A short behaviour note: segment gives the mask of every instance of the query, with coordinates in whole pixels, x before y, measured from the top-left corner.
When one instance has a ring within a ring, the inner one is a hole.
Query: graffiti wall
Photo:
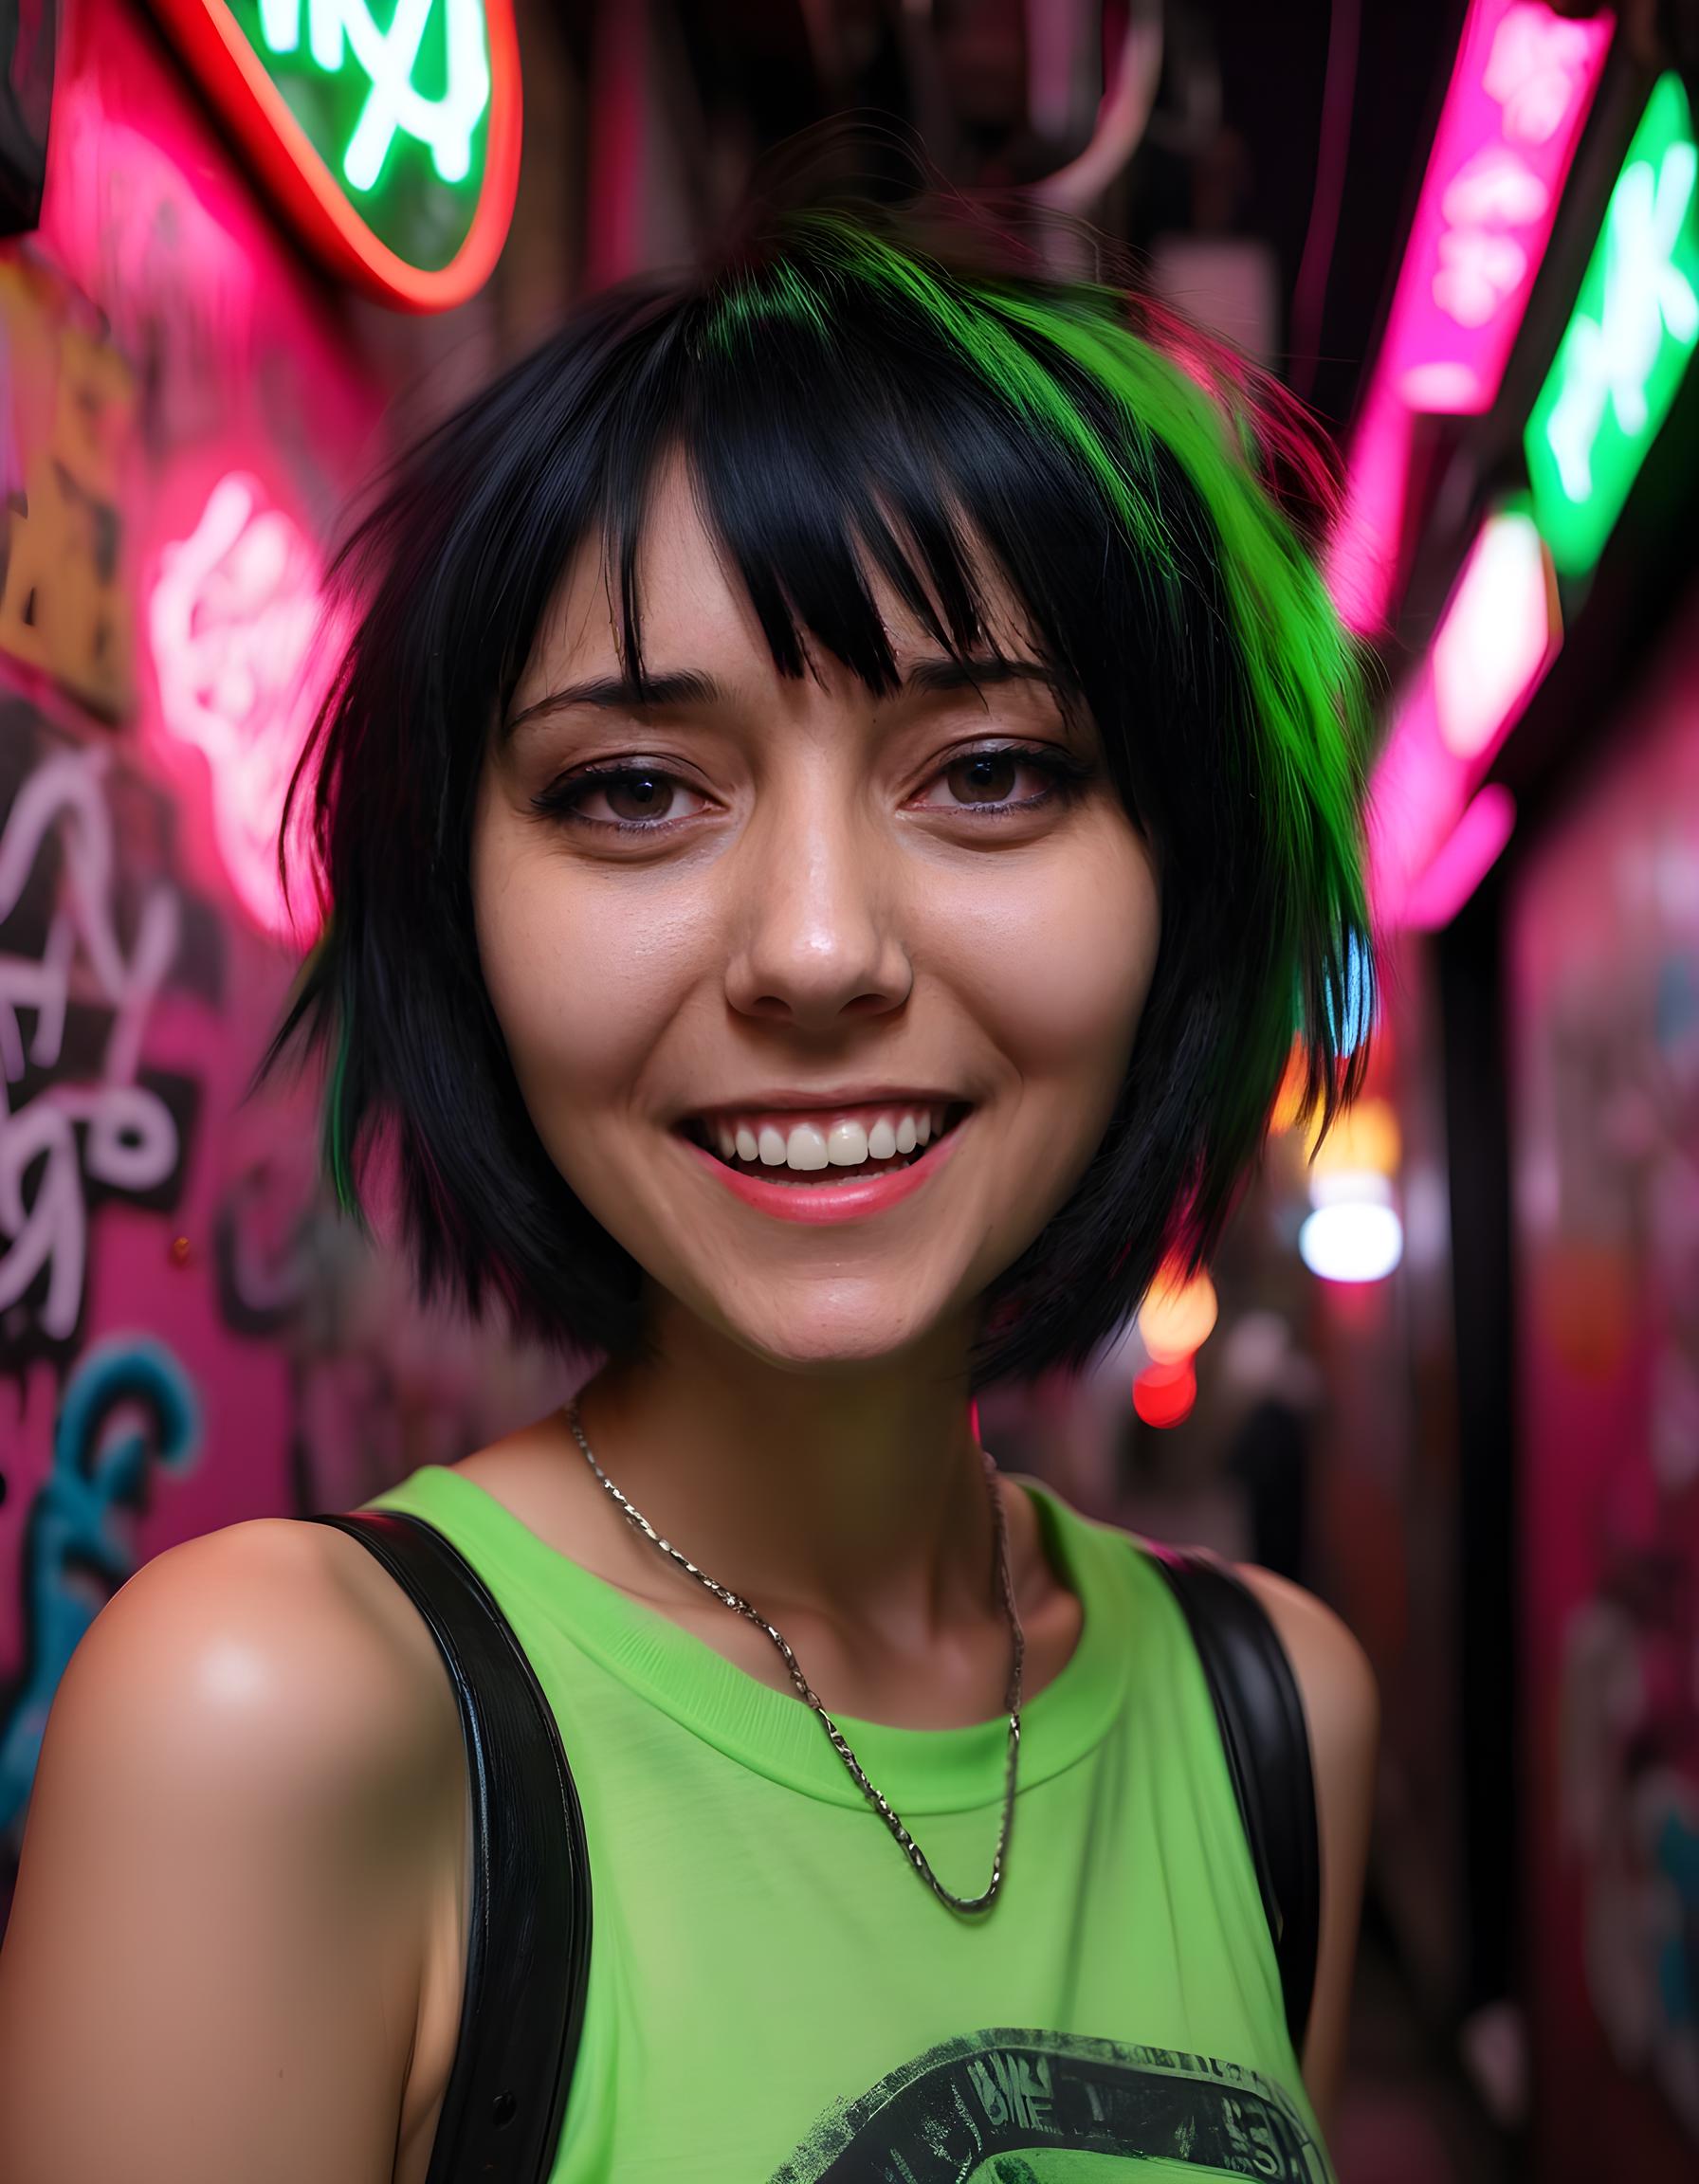
[[[384,406],[335,293],[305,266],[233,164],[157,29],[127,0],[78,0],[64,9],[40,230],[0,244],[0,1926],[43,1729],[59,1675],[91,1619],[139,1562],[179,1539],[244,1519],[352,1505],[422,1461],[446,1461],[558,1398],[557,1367],[414,1310],[396,1261],[363,1246],[317,1186],[312,1083],[245,1096],[311,926],[278,892],[274,852],[283,791],[337,636],[320,608],[322,562],[349,498],[385,452]]]
[[[1699,2166],[1699,598],[1675,621],[1683,636],[1602,744],[1598,767],[1518,881],[1511,919],[1512,1034],[1526,1709],[1531,1734],[1526,1924],[1542,2138],[1535,2173],[1556,2184],[1617,2175],[1655,2180],[1691,2177]]]

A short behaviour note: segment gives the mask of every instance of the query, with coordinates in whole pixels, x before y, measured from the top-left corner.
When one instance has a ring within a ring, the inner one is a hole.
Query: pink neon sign
[[[1473,414],[1487,409],[1496,395],[1610,40],[1613,16],[1567,21],[1533,0],[1478,0],[1471,11],[1410,236],[1391,320],[1379,363],[1414,410]]]
[[[1413,419],[1419,414],[1478,414],[1495,399],[1553,224],[1562,187],[1600,75],[1615,23],[1611,14],[1569,21],[1535,0],[1472,0],[1430,158],[1379,352],[1361,406],[1350,461],[1345,509],[1330,548],[1329,578],[1344,617],[1360,631],[1379,627],[1389,605],[1403,522]]]
[[[1503,810],[1499,797],[1474,793],[1496,753],[1527,704],[1562,642],[1561,617],[1548,553],[1525,510],[1512,506],[1489,517],[1476,536],[1425,660],[1409,688],[1372,775],[1369,838],[1370,893],[1377,921],[1385,926],[1443,923],[1466,897],[1508,836],[1508,819],[1490,851],[1484,847]],[[1482,856],[1466,886],[1458,878],[1478,851]]]
[[[191,536],[163,548],[149,604],[149,628],[163,723],[174,736],[204,753],[210,772],[216,838],[227,871],[243,905],[264,929],[288,938],[293,932],[277,877],[277,844],[284,793],[336,646],[320,638],[320,559],[315,545],[288,516],[269,503],[257,479],[236,471],[216,483]]]
[[[1515,805],[1509,792],[1500,784],[1486,784],[1465,809],[1452,830],[1411,893],[1405,906],[1405,922],[1417,930],[1435,931],[1449,924],[1470,899],[1507,845],[1514,826]]]
[[[1549,664],[1562,622],[1550,554],[1530,515],[1522,509],[1507,509],[1488,519],[1476,536],[1433,643],[1432,659],[1436,721],[1442,742],[1461,759],[1485,763],[1515,724]]]

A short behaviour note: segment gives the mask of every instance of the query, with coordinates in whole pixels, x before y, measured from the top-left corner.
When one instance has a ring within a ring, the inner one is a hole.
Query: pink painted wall
[[[393,1260],[365,1251],[315,1188],[311,1088],[243,1103],[247,1078],[298,960],[267,876],[267,846],[326,640],[314,629],[318,568],[345,500],[384,451],[384,410],[337,299],[247,184],[152,21],[127,0],[70,0],[62,42],[41,233],[0,246],[0,462],[11,498],[0,602],[0,1922],[46,1710],[64,1663],[105,1597],[143,1560],[177,1540],[250,1517],[349,1506],[419,1462],[450,1458],[557,1397],[556,1368],[465,1328],[423,1322]]]
[[[1546,2184],[1623,2175],[1656,2184],[1699,2174],[1699,598],[1675,621],[1686,628],[1600,741],[1597,764],[1514,884],[1508,931],[1511,1032],[1527,1767],[1526,1974],[1536,2064],[1537,2175]]]

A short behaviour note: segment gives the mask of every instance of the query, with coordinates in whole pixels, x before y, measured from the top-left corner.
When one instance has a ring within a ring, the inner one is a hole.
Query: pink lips
[[[901,1202],[922,1187],[942,1166],[965,1125],[965,1119],[934,1140],[922,1156],[908,1166],[854,1182],[811,1185],[771,1183],[733,1169],[688,1138],[680,1139],[687,1151],[733,1194],[757,1210],[781,1219],[807,1224],[830,1224],[868,1217]]]

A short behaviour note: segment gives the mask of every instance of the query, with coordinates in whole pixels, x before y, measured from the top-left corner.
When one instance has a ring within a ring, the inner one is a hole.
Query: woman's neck
[[[775,1367],[675,1307],[659,1311],[648,1358],[604,1369],[582,1393],[582,1429],[603,1469],[661,1533],[718,1581],[742,1593],[781,1624],[787,1604],[854,1623],[875,1616],[886,1631],[922,1640],[929,1629],[985,1611],[992,1570],[992,1519],[968,1402],[967,1332],[938,1335],[921,1354],[831,1374]]]

